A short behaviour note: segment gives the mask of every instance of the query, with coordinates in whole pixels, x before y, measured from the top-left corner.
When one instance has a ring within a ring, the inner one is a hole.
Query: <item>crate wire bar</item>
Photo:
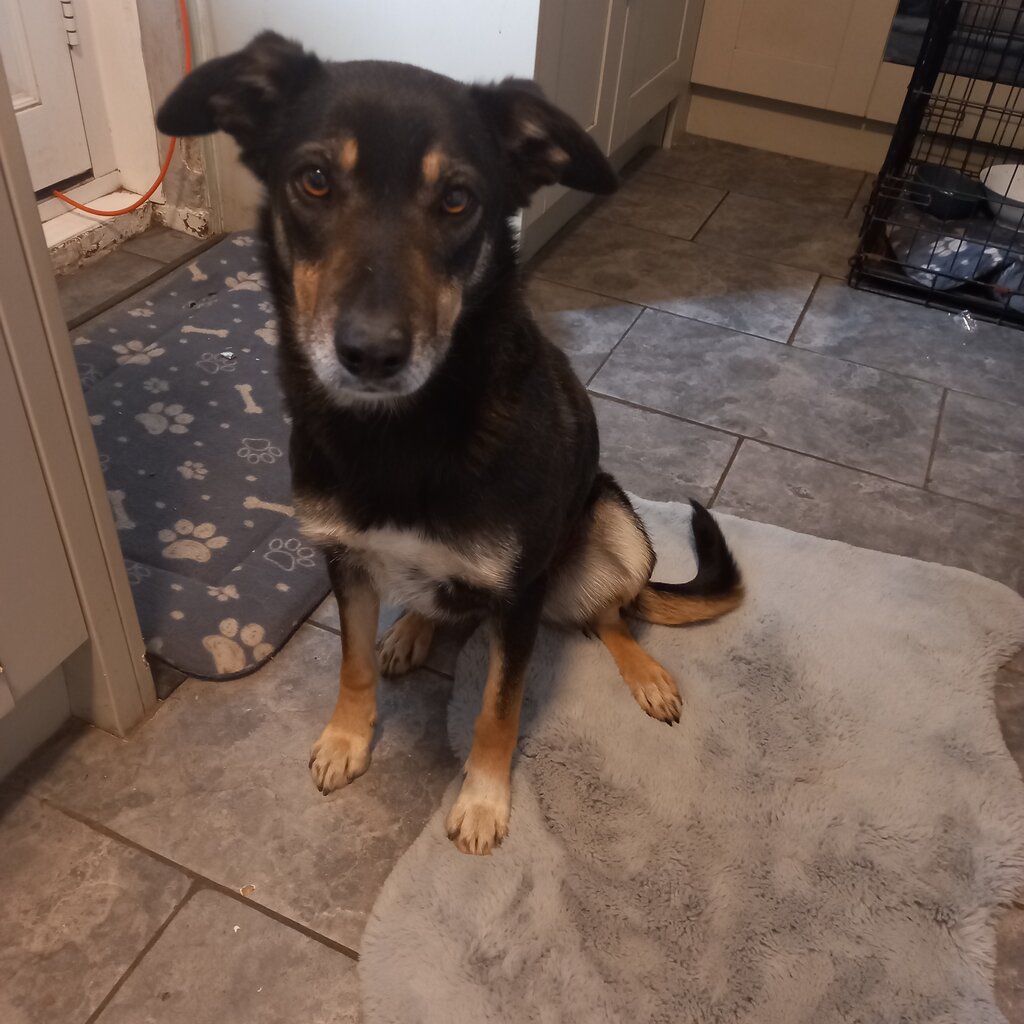
[[[933,0],[922,44],[892,141],[865,211],[858,250],[851,263],[850,285],[961,311],[982,319],[1024,327],[1024,0]]]

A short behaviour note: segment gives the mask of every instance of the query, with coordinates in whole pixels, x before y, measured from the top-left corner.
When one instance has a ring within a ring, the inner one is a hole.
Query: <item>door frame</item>
[[[23,285],[11,302],[26,330],[12,333],[9,343],[16,380],[25,408],[90,639],[63,664],[72,714],[122,737],[156,706],[156,694],[133,599],[63,315],[6,80],[0,66],[0,200],[16,226],[5,258]],[[45,642],[46,623],[39,623],[40,642]]]

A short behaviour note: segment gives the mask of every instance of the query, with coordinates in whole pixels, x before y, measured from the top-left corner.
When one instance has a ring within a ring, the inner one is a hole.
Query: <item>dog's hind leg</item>
[[[401,675],[425,663],[428,656],[435,629],[434,622],[416,611],[407,611],[385,633],[379,642],[380,663],[383,674],[393,676]]]
[[[376,718],[376,689],[378,674],[375,640],[379,613],[379,599],[368,577],[360,571],[345,566],[342,555],[328,551],[328,567],[339,605],[342,641],[342,657],[338,699],[330,720],[311,750],[309,768],[317,787],[325,794],[344,786],[365,772],[370,762],[370,750]]]
[[[610,653],[620,673],[640,707],[650,716],[671,725],[680,721],[682,701],[675,681],[665,668],[642,649],[630,632],[619,605],[615,604],[601,612],[595,624],[595,631]]]
[[[563,624],[581,626],[597,634],[611,654],[621,674],[641,708],[652,717],[670,724],[679,721],[682,702],[676,685],[669,673],[640,648],[622,617],[623,609],[630,608],[647,585],[655,562],[653,549],[642,522],[624,492],[609,475],[598,476],[584,527],[551,583],[545,615]]]
[[[457,799],[447,818],[447,833],[461,852],[473,854],[487,854],[507,836],[511,798],[510,778],[513,753],[516,746],[527,664],[535,641],[543,597],[543,582],[536,582],[491,621],[490,661],[481,710],[475,724],[474,741],[465,768],[465,777]]]

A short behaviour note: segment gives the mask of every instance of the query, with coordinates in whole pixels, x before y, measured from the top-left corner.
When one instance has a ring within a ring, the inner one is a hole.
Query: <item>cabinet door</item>
[[[866,113],[897,0],[758,0],[757,4],[738,0],[706,0],[692,77],[695,82],[743,93],[860,116]]]
[[[685,91],[688,84],[701,7],[699,0],[628,0],[626,24],[611,146],[615,149]]]
[[[8,352],[6,316],[0,315],[0,434],[3,438],[4,456],[0,464],[0,661],[5,669],[0,679],[0,716],[7,711],[88,638],[77,595],[29,423]]]
[[[541,5],[535,77],[550,99],[580,123],[604,153],[609,154],[626,7],[625,0],[543,0]],[[524,227],[532,222],[568,190],[555,185],[539,192],[524,216]]]

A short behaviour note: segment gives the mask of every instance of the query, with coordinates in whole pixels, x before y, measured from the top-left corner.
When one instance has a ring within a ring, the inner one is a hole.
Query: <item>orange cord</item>
[[[110,217],[129,213],[141,207],[154,193],[162,183],[167,172],[176,146],[176,138],[171,138],[159,175],[151,187],[133,204],[122,209],[110,211],[97,209],[77,202],[58,190],[53,191],[52,196],[83,212],[97,216]],[[186,0],[179,0],[184,49],[184,73],[188,73],[192,66],[192,56],[189,19]]]

